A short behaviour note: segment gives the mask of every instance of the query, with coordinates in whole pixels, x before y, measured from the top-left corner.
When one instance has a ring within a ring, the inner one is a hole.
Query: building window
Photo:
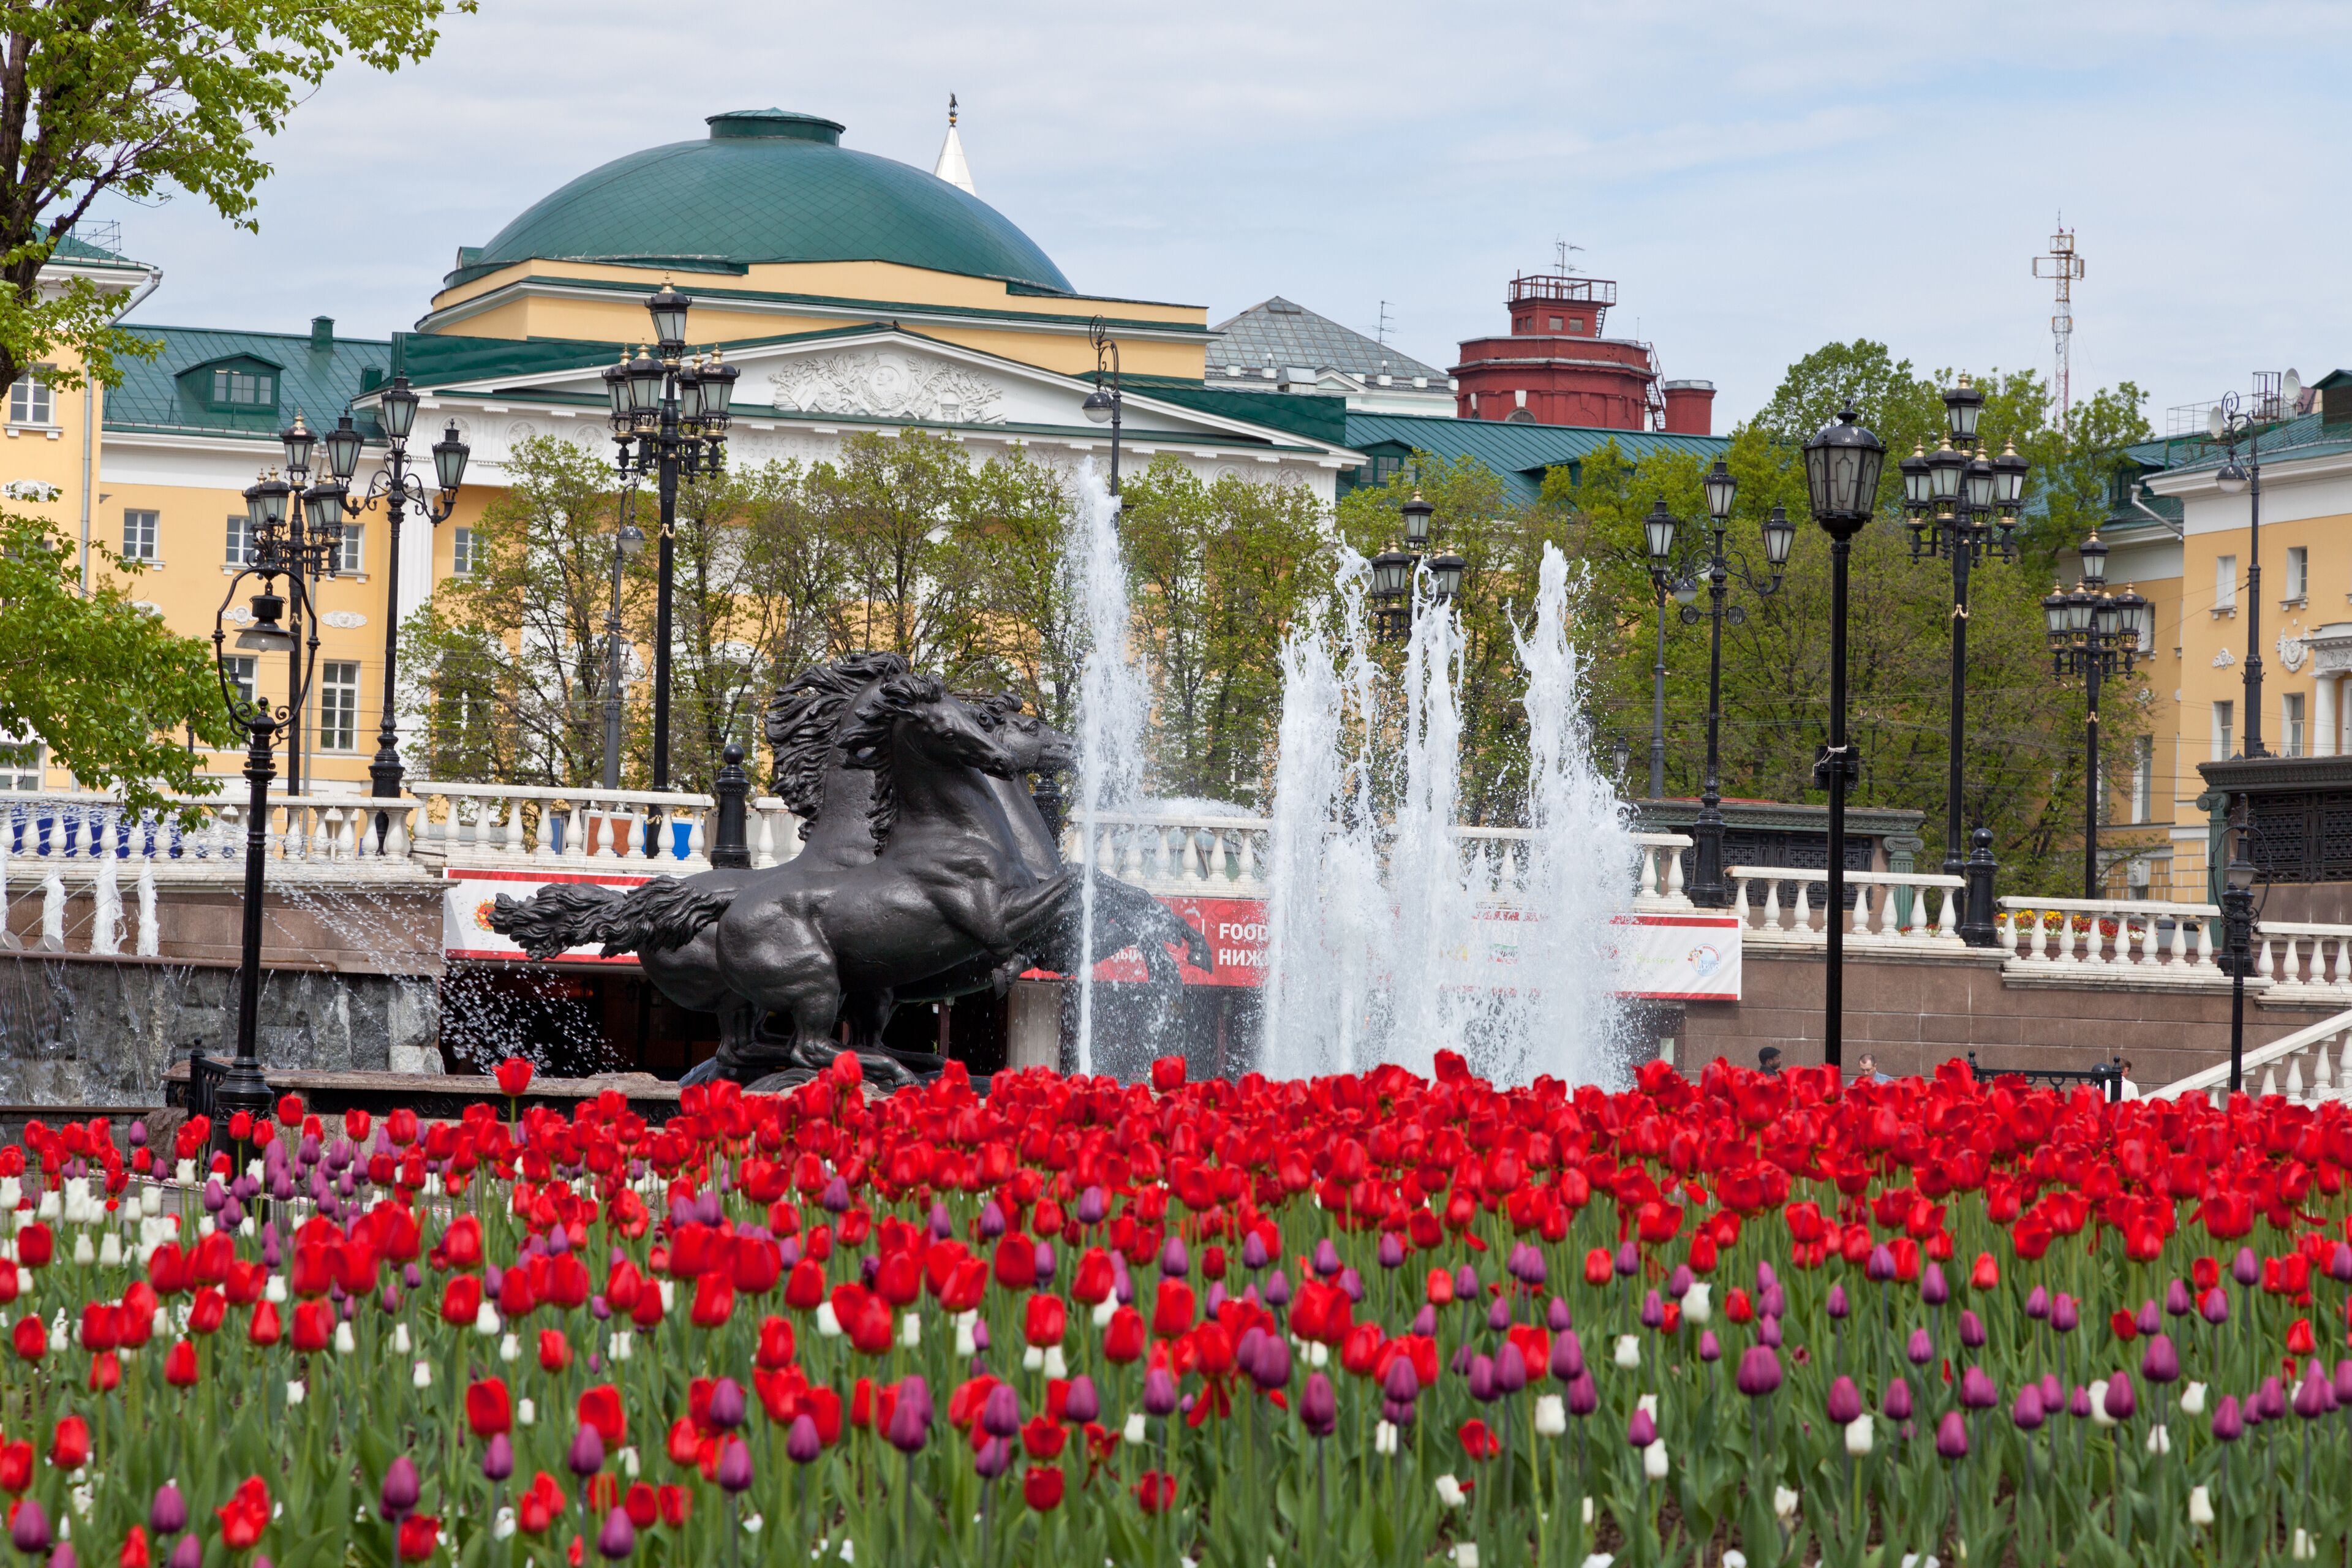
[[[37,793],[42,788],[44,749],[39,742],[0,738],[0,792],[17,793]]]
[[[224,561],[226,565],[238,566],[248,564],[252,561],[254,548],[249,517],[244,514],[230,515],[226,521],[225,549]]]
[[[2215,701],[2211,707],[2213,760],[2226,760],[2234,754],[2234,702],[2227,700]]]
[[[2286,693],[2282,697],[2282,732],[2284,744],[2284,756],[2301,757],[2306,754],[2305,741],[2305,696],[2301,693]]]
[[[345,575],[357,575],[364,570],[364,525],[346,522],[342,527],[337,563],[338,574]]]
[[[1563,331],[1563,318],[1557,316],[1549,317],[1549,331],[1558,333]]]
[[[2233,611],[2235,607],[2237,581],[2237,558],[2233,553],[2217,556],[2215,565],[2214,606],[2215,611]]]
[[[2137,740],[2131,784],[2131,821],[2145,822],[2153,820],[2154,738],[2143,735]]]
[[[474,553],[470,528],[460,527],[454,530],[452,537],[452,571],[455,575],[470,575],[474,570]],[[1375,458],[1372,468],[1374,474],[1378,475],[1381,459]],[[1387,459],[1391,463],[1392,472],[1394,459]]]
[[[270,374],[248,369],[218,368],[213,372],[211,402],[221,406],[266,408],[275,405],[275,380]]]
[[[319,744],[322,751],[351,752],[356,747],[360,668],[357,661],[327,661],[321,667]]]
[[[45,426],[54,424],[52,388],[40,378],[40,374],[50,369],[48,365],[40,365],[23,373],[11,386],[9,419],[12,424]]]
[[[2288,547],[2286,552],[2285,597],[2289,603],[2303,601],[2307,598],[2307,547]]]
[[[160,560],[158,546],[158,512],[151,510],[125,510],[124,518],[122,554],[127,559],[152,563]]]
[[[255,700],[258,655],[229,655],[226,660],[226,673],[229,680],[241,700],[249,704]]]

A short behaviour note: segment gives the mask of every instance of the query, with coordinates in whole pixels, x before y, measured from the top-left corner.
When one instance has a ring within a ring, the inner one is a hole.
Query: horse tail
[[[598,942],[606,957],[628,952],[663,952],[683,946],[732,905],[734,889],[698,889],[677,879],[664,877],[625,890],[587,883],[554,883],[526,901],[499,894],[488,920],[492,929],[515,940],[533,959],[545,959],[583,945]]]

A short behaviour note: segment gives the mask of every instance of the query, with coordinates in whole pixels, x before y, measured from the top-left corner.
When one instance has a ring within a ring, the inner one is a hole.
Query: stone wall
[[[233,964],[25,952],[0,952],[0,1102],[118,1105],[160,1103],[164,1068],[195,1042],[220,1056],[234,1051],[237,970]],[[438,979],[304,969],[265,969],[258,1007],[257,1052],[266,1068],[440,1073]]]

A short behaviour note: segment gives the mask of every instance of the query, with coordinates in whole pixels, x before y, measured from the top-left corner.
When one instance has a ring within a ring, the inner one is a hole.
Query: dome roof
[[[615,160],[572,181],[530,206],[482,247],[464,250],[451,284],[529,258],[659,264],[879,260],[941,272],[999,279],[1058,292],[1074,292],[1066,278],[1038,247],[994,208],[947,182],[911,165],[839,146],[842,124],[816,116],[772,109],[712,115],[708,139],[650,148]]]

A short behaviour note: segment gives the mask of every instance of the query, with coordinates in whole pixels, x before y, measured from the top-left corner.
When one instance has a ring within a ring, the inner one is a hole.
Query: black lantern
[[[2152,603],[2127,584],[2124,592],[2115,599],[2117,615],[2117,630],[2122,638],[2127,665],[2148,639],[2152,632]]]
[[[1979,454],[1969,460],[1966,468],[1966,484],[1969,501],[1971,510],[1981,518],[1990,512],[1996,489],[1996,476],[1992,463]]]
[[[295,636],[282,624],[287,603],[285,596],[266,589],[254,595],[249,603],[250,624],[237,634],[235,644],[240,649],[258,653],[289,652],[297,647]]]
[[[2012,440],[2005,444],[2003,454],[1993,460],[1996,480],[1996,500],[2005,517],[2014,518],[2021,503],[2022,489],[2029,466],[2025,458],[2018,454]]]
[[[1447,552],[1430,558],[1427,563],[1433,601],[1442,605],[1452,603],[1459,594],[1466,568],[1466,561],[1457,554]]]
[[[1785,569],[1798,528],[1787,516],[1784,506],[1775,505],[1762,526],[1764,546],[1767,562],[1777,578]]]
[[[1849,405],[1833,424],[1827,426],[1803,448],[1811,508],[1816,521],[1834,535],[1851,536],[1865,523],[1874,511],[1885,448],[1874,433],[1858,424],[1856,412]]]
[[[1678,520],[1669,510],[1661,497],[1643,519],[1647,552],[1654,565],[1663,566],[1672,553]]]
[[[312,448],[317,439],[314,433],[307,428],[301,413],[298,410],[290,426],[280,432],[280,438],[284,450],[286,469],[290,473],[308,473]]]
[[[1923,443],[1916,443],[1914,454],[1902,459],[1898,465],[1903,479],[1906,507],[1916,515],[1926,511],[1934,499],[1933,478]]]
[[[2066,595],[2067,602],[2066,612],[2068,631],[2079,640],[2092,629],[2094,613],[2099,596],[2078,582],[2077,588]]]
[[[285,521],[290,487],[272,472],[244,492],[251,513],[257,518],[260,527],[266,530],[275,530],[282,526]]]
[[[2108,547],[2093,532],[2079,547],[2083,579],[2090,587],[2098,588],[2105,584]]]
[[[604,369],[602,374],[607,389],[611,415],[615,423],[628,419],[632,413],[629,364],[631,357],[625,349],[616,363]]]
[[[1968,460],[1948,443],[1927,460],[1930,477],[1930,490],[1933,500],[1941,510],[1948,511],[1951,503],[1958,499]]]
[[[1722,458],[1718,457],[1705,477],[1703,483],[1709,514],[1719,524],[1727,519],[1736,498],[1737,483]]]
[[[1375,556],[1370,563],[1371,577],[1370,594],[1375,599],[1387,603],[1401,602],[1409,593],[1417,559],[1414,555],[1393,548]]]
[[[699,360],[683,367],[677,372],[675,380],[679,406],[679,420],[689,426],[698,426],[703,417],[704,405]]]
[[[338,420],[336,427],[323,437],[329,470],[337,481],[348,484],[355,473],[362,451],[363,438],[354,425],[347,408]]]
[[[2246,469],[2232,459],[2217,472],[2215,481],[2218,489],[2224,493],[2233,495],[2243,493],[2248,489],[2249,479]]]
[[[310,488],[302,493],[311,542],[332,545],[340,542],[342,528],[346,487],[328,479]]]
[[[724,429],[731,416],[731,398],[735,384],[740,374],[739,367],[722,363],[719,351],[713,351],[700,373],[704,423],[715,429]]]
[[[1948,422],[1950,439],[1955,446],[1964,449],[1973,447],[1977,440],[1979,423],[1984,400],[1982,393],[1974,388],[1970,377],[1964,374],[1959,377],[1957,386],[1942,395],[1948,412]]]
[[[1416,552],[1425,548],[1428,543],[1434,508],[1417,492],[1402,506],[1404,539],[1408,548]]]
[[[395,376],[379,399],[380,416],[388,437],[394,441],[405,440],[410,436],[419,401],[404,373]]]
[[[452,500],[462,481],[469,454],[469,447],[459,438],[459,430],[452,420],[447,426],[444,438],[432,447],[436,479],[446,500]]]
[[[637,353],[626,366],[631,413],[640,417],[651,416],[658,411],[663,396],[666,370],[661,361],[648,354],[641,345]]]
[[[2053,584],[2053,591],[2041,601],[2045,618],[2046,637],[2053,652],[2062,651],[2069,643],[2067,607],[2068,595],[2057,584]]]
[[[688,298],[666,283],[662,289],[646,300],[646,307],[652,319],[655,337],[662,358],[677,359],[685,348],[687,317],[692,302]]]

